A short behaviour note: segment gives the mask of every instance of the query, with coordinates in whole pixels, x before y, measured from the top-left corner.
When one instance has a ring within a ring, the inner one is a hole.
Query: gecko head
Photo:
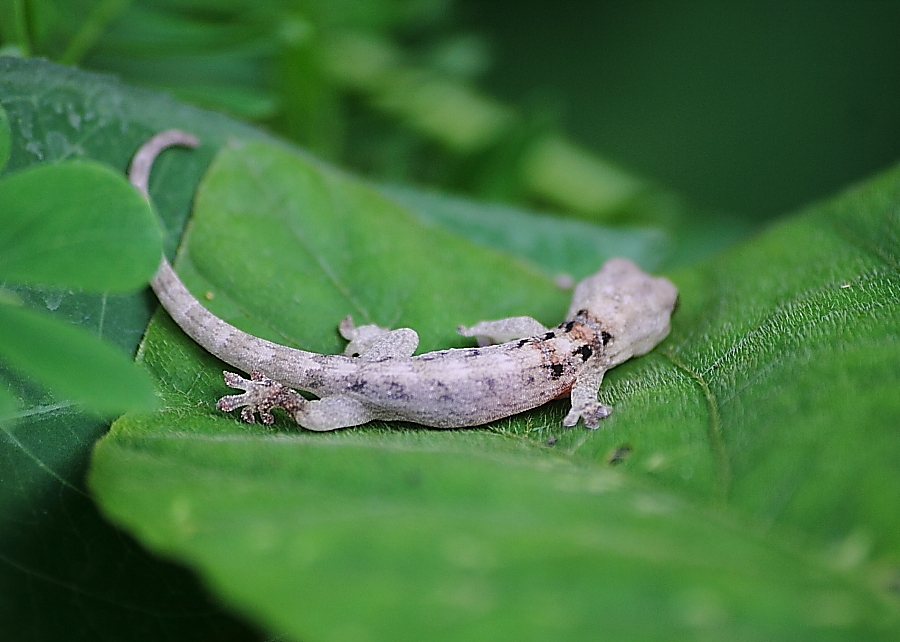
[[[607,347],[607,357],[617,363],[648,352],[668,335],[670,328],[670,319],[677,300],[677,289],[668,279],[647,274],[631,261],[623,258],[614,258],[606,262],[598,273],[586,278],[577,285],[567,319],[573,319],[583,313],[610,335]]]

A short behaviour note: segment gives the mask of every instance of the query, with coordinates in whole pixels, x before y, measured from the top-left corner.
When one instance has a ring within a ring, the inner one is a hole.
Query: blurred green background
[[[462,0],[121,0],[5,0],[0,28],[4,53],[39,56],[121,75],[127,82],[167,90],[182,99],[254,121],[328,159],[380,181],[426,185],[479,198],[530,205],[608,222],[656,226],[683,235],[713,223],[720,246],[754,229],[758,223],[819,198],[896,161],[900,149],[900,2],[771,2],[723,3],[710,1],[564,2],[553,3]]]
[[[565,1],[552,3],[479,2],[470,0],[464,3],[468,21],[490,36],[494,63],[483,83],[500,97],[513,102],[545,101],[558,107],[565,130],[593,150],[688,197],[694,204],[763,218],[793,209],[874,172],[900,159],[900,3],[888,1],[742,2],[640,0],[632,2]]]

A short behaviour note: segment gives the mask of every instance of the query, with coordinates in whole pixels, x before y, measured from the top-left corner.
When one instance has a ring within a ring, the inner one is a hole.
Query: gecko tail
[[[157,271],[150,284],[161,304],[182,330],[204,349],[225,362],[246,372],[263,369],[272,376],[279,376],[286,382],[303,381],[306,371],[321,371],[320,355],[276,344],[247,333],[219,318],[205,308],[188,289],[163,254]],[[174,129],[159,133],[142,145],[135,155],[128,172],[129,181],[149,201],[147,186],[150,172],[154,161],[161,152],[171,146],[194,148],[199,145],[198,139],[189,133]],[[332,357],[339,360],[344,357]]]
[[[162,132],[154,136],[142,145],[133,158],[128,171],[129,182],[143,195],[146,200],[150,201],[148,189],[150,170],[157,156],[168,147],[179,146],[190,148],[195,148],[199,146],[199,140],[191,134],[177,129],[170,129]]]

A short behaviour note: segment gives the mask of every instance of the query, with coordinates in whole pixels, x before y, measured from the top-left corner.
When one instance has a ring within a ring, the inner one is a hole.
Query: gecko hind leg
[[[265,376],[259,371],[252,372],[249,380],[233,372],[223,371],[224,379],[229,387],[245,390],[243,394],[224,396],[217,401],[216,408],[227,413],[241,407],[240,418],[247,423],[255,423],[256,419],[255,415],[259,413],[260,421],[265,425],[270,425],[275,422],[271,410],[275,408],[282,408],[292,415],[309,402],[297,392]]]
[[[241,408],[240,418],[247,423],[255,423],[255,414],[259,414],[261,422],[266,425],[271,425],[275,420],[270,411],[275,408],[282,408],[303,428],[313,431],[327,431],[364,424],[370,421],[374,418],[368,409],[358,401],[349,397],[337,396],[314,400],[308,400],[294,390],[267,377],[258,371],[252,372],[250,381],[237,374],[227,371],[223,373],[226,383],[231,387],[245,390],[243,394],[225,396],[218,400],[217,409],[228,412]]]

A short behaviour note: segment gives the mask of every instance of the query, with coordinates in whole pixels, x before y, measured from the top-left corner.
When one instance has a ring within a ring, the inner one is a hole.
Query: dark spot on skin
[[[613,336],[609,333],[605,331],[601,331],[601,340],[603,345],[606,346],[613,338]]]
[[[464,356],[468,358],[475,357],[479,356],[481,354],[480,350],[476,349],[472,349],[466,352],[465,352]]]
[[[582,361],[585,362],[593,355],[593,351],[589,345],[583,345],[572,352],[573,356],[577,355],[581,357]]]
[[[576,316],[586,316],[588,312],[587,309],[580,309],[576,314]]]
[[[356,393],[362,392],[366,387],[368,383],[364,380],[356,380],[349,386],[349,390],[353,392],[358,392]]]
[[[552,331],[548,331],[550,332],[545,333],[542,338],[544,340],[549,340],[554,338],[556,334]]]
[[[323,387],[324,383],[324,377],[319,373],[310,373],[306,382],[306,386],[313,389]]]
[[[394,381],[389,383],[387,393],[388,391],[388,397],[399,400],[409,400],[410,396],[405,387],[399,382]]]
[[[516,347],[519,348],[523,347],[523,346],[528,344],[530,342],[530,338],[525,338],[527,339],[522,339],[518,342]]]
[[[434,381],[434,387],[438,389],[441,393],[438,397],[438,401],[442,401],[445,403],[452,404],[454,401],[453,392],[445,382],[441,381]]]
[[[546,445],[551,447],[555,445],[558,439],[554,436],[552,436],[546,441]]]
[[[606,462],[612,466],[614,466],[623,463],[630,455],[633,450],[631,446],[627,444],[623,444],[611,451],[607,456]]]
[[[574,326],[575,325],[575,321],[569,321],[559,326],[566,332],[570,332]]]
[[[563,364],[550,364],[549,368],[551,372],[551,377],[555,379],[559,378],[563,375],[565,367]]]

